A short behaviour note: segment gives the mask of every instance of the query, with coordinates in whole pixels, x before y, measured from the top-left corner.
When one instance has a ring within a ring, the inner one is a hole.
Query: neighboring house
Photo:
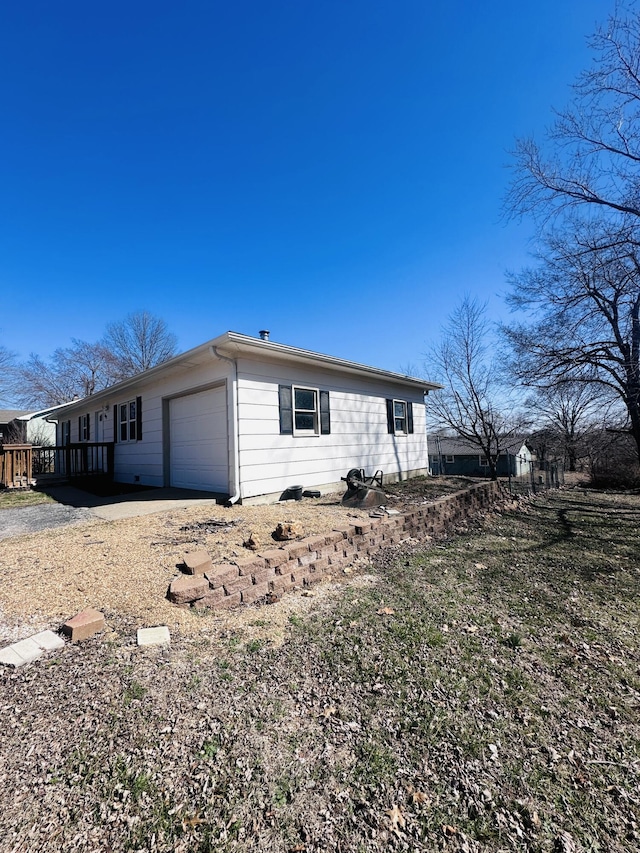
[[[28,414],[27,410],[4,409],[0,411],[0,443],[18,443],[14,422],[18,418]],[[24,443],[22,440],[22,436],[20,433],[20,443]]]
[[[489,477],[490,473],[488,462],[477,446],[457,437],[435,435],[430,438],[429,457],[430,470],[434,474]],[[507,439],[505,448],[500,454],[497,461],[497,476],[521,476],[530,472],[534,456],[524,439],[520,437]]]
[[[60,407],[56,406],[51,408],[35,412],[27,410],[0,410],[0,443],[28,443],[39,446],[46,445],[54,445],[56,440],[56,425],[47,418]]]
[[[114,442],[114,477],[117,482],[188,488],[226,494],[230,500],[275,499],[292,484],[329,492],[343,487],[341,480],[351,468],[364,468],[367,474],[382,470],[387,482],[427,473],[427,448],[424,395],[440,385],[269,341],[266,333],[261,339],[228,332],[147,371],[82,400],[69,404],[57,412],[58,428],[57,444]]]

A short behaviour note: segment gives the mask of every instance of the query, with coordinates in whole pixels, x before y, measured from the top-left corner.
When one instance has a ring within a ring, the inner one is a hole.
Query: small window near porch
[[[91,427],[91,414],[86,414],[79,417],[78,424],[78,433],[79,431],[78,440],[80,442],[86,442],[90,441]]]
[[[119,405],[119,413],[118,436],[120,442],[135,441],[140,440],[141,436],[140,414],[140,398],[135,399]]]

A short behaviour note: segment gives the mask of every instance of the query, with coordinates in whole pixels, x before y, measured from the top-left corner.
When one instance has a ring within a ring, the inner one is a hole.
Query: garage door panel
[[[226,492],[228,488],[228,452],[226,394],[224,387],[175,398],[170,401],[170,480],[172,486],[202,490]]]

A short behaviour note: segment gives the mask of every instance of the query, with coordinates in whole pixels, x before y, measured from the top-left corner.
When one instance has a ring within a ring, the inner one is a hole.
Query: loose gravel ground
[[[26,526],[27,532],[3,538],[0,548],[0,647],[45,628],[55,629],[82,609],[92,607],[104,612],[109,626],[115,631],[163,624],[182,634],[199,634],[211,624],[230,619],[227,614],[216,613],[198,614],[174,606],[166,600],[167,589],[187,551],[202,548],[208,551],[214,562],[253,553],[243,545],[251,539],[256,549],[274,547],[273,532],[279,522],[292,521],[300,525],[305,536],[330,531],[335,524],[368,517],[368,511],[342,508],[339,494],[261,506],[196,506],[114,521],[95,520],[88,510],[53,504],[0,511],[0,530]],[[436,499],[467,484],[463,477],[438,480],[417,479],[412,486],[389,486],[388,507],[398,508]]]

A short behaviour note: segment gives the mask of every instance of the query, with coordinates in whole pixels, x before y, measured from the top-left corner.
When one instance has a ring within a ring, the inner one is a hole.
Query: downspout
[[[225,361],[231,364],[233,368],[233,372],[231,392],[232,435],[233,449],[233,492],[229,498],[228,505],[234,505],[240,498],[240,477],[239,454],[239,424],[237,383],[238,379],[237,364],[236,360],[220,354],[213,344],[210,348],[211,354],[217,359]]]

